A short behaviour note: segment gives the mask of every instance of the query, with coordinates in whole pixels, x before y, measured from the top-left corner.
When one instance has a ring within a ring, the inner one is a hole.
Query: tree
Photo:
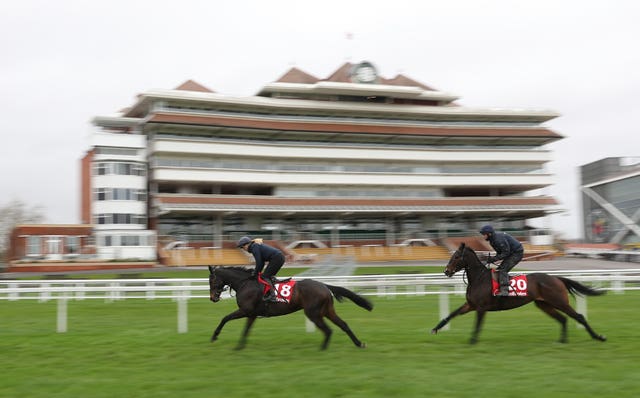
[[[0,253],[4,254],[7,248],[9,236],[14,227],[19,224],[32,223],[41,223],[44,218],[43,215],[41,206],[29,206],[24,202],[18,199],[14,199],[5,205],[0,207]]]

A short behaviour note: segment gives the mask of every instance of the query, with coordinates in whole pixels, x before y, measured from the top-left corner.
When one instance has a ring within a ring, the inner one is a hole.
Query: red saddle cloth
[[[527,290],[528,284],[527,277],[524,273],[523,275],[510,276],[509,283],[509,296],[527,296]],[[497,281],[492,277],[492,295],[497,296],[499,292],[499,285]],[[495,273],[496,271],[492,269],[492,273]]]
[[[292,295],[293,288],[297,281],[290,279],[285,280],[274,284],[276,292],[276,298],[277,302],[289,303]],[[263,285],[263,295],[267,293],[269,286],[260,275],[257,280]]]

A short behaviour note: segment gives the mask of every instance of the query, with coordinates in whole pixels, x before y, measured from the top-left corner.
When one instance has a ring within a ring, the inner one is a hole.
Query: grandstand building
[[[583,214],[584,235],[588,243],[606,243],[619,245],[630,244],[637,244],[640,240],[640,157],[612,157],[603,159],[581,166],[581,186]]]
[[[324,80],[294,67],[249,98],[219,94],[191,80],[172,90],[150,90],[139,95],[132,106],[117,115],[94,117],[94,143],[83,160],[82,222],[95,225],[97,252],[116,257],[118,250],[153,250],[156,232],[159,242],[179,241],[202,247],[228,247],[244,233],[278,241],[315,240],[336,247],[355,243],[392,245],[411,238],[434,238],[476,231],[482,223],[491,222],[501,228],[523,232],[528,219],[542,217],[559,210],[555,198],[534,193],[554,183],[545,166],[553,157],[546,145],[562,138],[543,124],[559,115],[547,110],[472,108],[458,104],[456,95],[436,90],[401,74],[389,79],[380,76],[374,65],[366,61],[358,64],[346,63]]]

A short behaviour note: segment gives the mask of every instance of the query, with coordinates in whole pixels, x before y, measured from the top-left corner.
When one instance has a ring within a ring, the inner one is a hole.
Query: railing
[[[101,280],[0,280],[0,300],[15,301],[19,300],[58,301],[57,332],[67,332],[67,304],[69,300],[101,299],[107,302],[126,299],[170,299],[177,302],[178,320],[178,333],[187,333],[187,300],[192,299],[209,299],[208,278],[181,278],[177,279],[125,279]],[[386,296],[417,295],[440,295],[440,314],[442,318],[449,314],[449,296],[453,294],[464,295],[466,286],[464,277],[458,274],[451,278],[438,274],[406,274],[402,275],[334,276],[321,276],[312,278],[325,283],[346,287],[363,295]],[[566,276],[578,281],[589,283],[601,289],[622,293],[628,290],[640,290],[640,269],[619,269],[621,270],[555,271],[546,272],[549,274]],[[586,298],[577,295],[577,311],[586,315]],[[221,298],[230,298],[229,292],[225,292]],[[296,277],[299,281],[305,277]]]

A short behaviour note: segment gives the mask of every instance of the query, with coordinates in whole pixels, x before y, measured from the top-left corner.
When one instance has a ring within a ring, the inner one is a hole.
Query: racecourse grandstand
[[[294,67],[247,98],[220,94],[191,80],[171,90],[149,90],[137,95],[133,104],[115,115],[95,117],[91,146],[82,161],[82,222],[93,227],[92,250],[103,260],[157,256],[159,262],[172,265],[233,264],[250,263],[233,245],[243,234],[278,242],[283,247],[295,241],[314,240],[323,242],[326,248],[292,248],[288,256],[294,261],[310,261],[314,256],[341,253],[365,262],[399,259],[445,259],[450,249],[445,239],[473,235],[485,223],[526,237],[528,220],[561,211],[555,198],[539,194],[555,180],[546,167],[553,154],[547,145],[563,138],[544,124],[559,115],[553,111],[497,108],[474,108],[461,105],[458,97],[403,75],[383,77],[371,62],[345,63],[324,79]],[[418,240],[431,240],[435,245],[418,245]],[[171,242],[184,242],[183,247],[166,247]],[[402,244],[414,238],[413,245]]]

